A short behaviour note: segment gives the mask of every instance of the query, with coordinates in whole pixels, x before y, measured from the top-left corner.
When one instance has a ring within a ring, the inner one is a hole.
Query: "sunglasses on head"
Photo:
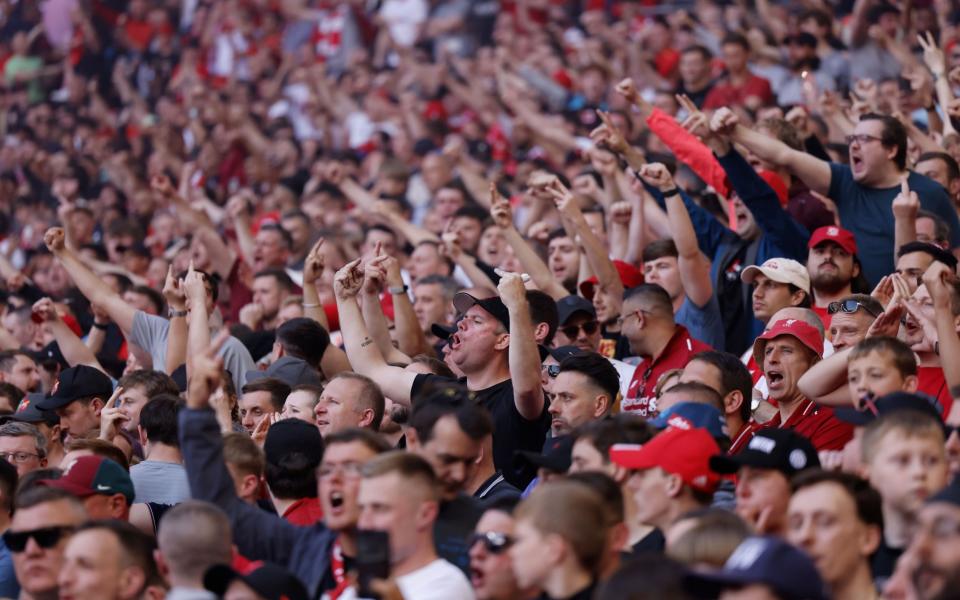
[[[8,530],[2,534],[3,540],[7,547],[13,552],[19,553],[24,551],[30,538],[34,539],[39,547],[46,549],[56,546],[64,535],[72,533],[75,528],[68,526],[57,526],[17,532]]]
[[[512,545],[514,540],[509,536],[498,532],[474,533],[468,540],[468,548],[472,548],[477,542],[482,542],[487,552],[494,554],[500,554]]]
[[[599,322],[595,320],[593,321],[588,321],[578,325],[576,324],[566,325],[558,329],[569,339],[576,339],[581,328],[586,335],[592,335],[596,333],[599,327]]]
[[[828,314],[832,315],[840,312],[853,314],[861,309],[876,318],[879,315],[862,303],[856,300],[846,300],[844,301],[832,302],[828,304]]]

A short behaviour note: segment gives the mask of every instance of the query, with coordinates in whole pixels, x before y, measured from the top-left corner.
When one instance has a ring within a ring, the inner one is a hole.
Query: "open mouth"
[[[335,491],[330,493],[330,503],[332,508],[337,509],[343,506],[344,500],[342,492]]]
[[[769,388],[778,387],[783,383],[784,379],[783,374],[778,371],[770,370],[765,374]]]
[[[450,345],[451,349],[458,349],[461,344],[461,339],[458,333],[454,333],[450,338]]]

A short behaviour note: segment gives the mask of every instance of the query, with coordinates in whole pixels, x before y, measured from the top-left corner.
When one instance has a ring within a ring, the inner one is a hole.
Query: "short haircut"
[[[452,277],[438,274],[431,274],[418,279],[413,287],[418,287],[422,285],[438,285],[444,298],[448,302],[452,302],[453,298],[462,288],[459,282]]]
[[[934,213],[928,210],[920,209],[917,213],[916,220],[924,218],[930,219],[933,223],[934,227],[934,238],[935,242],[949,242],[951,231],[949,226],[944,220]]]
[[[449,385],[435,388],[414,402],[408,424],[416,433],[420,442],[425,443],[432,439],[436,423],[443,417],[454,416],[460,429],[472,440],[481,440],[493,432],[493,424],[489,413],[461,386]]]
[[[78,523],[86,520],[86,511],[81,500],[66,490],[59,488],[47,486],[39,486],[35,485],[27,487],[21,485],[14,499],[15,511],[31,508],[45,503],[63,501],[69,504],[79,518]]]
[[[241,390],[242,394],[257,392],[269,392],[271,404],[277,412],[281,411],[286,398],[292,388],[280,379],[269,377],[258,379],[244,385]]]
[[[329,333],[318,322],[313,319],[305,317],[297,317],[289,320],[280,325],[276,331],[276,341],[283,349],[284,353],[294,358],[299,358],[315,369],[319,369],[322,358],[330,343]]]
[[[690,598],[684,582],[687,570],[683,565],[659,553],[648,552],[634,555],[622,561],[620,567],[607,579],[598,586],[594,600],[660,600],[665,598],[678,599]]]
[[[161,394],[179,395],[179,389],[175,381],[167,374],[163,372],[150,369],[139,369],[130,372],[119,379],[118,386],[126,390],[136,387],[142,387],[144,393],[148,399]]]
[[[885,438],[893,432],[909,438],[923,437],[936,441],[939,448],[943,449],[945,441],[943,427],[939,420],[928,414],[913,410],[898,410],[881,415],[865,426],[861,442],[862,454],[862,459],[865,464],[870,463],[877,453]]]
[[[265,468],[265,458],[263,453],[251,437],[243,433],[232,432],[223,435],[223,454],[225,463],[232,466],[243,475],[253,475],[259,478],[263,475]]]
[[[569,356],[563,359],[559,366],[560,372],[573,372],[580,373],[588,379],[591,385],[600,389],[609,398],[611,407],[616,400],[620,389],[620,381],[618,372],[608,359],[595,352],[587,352]]]
[[[359,442],[375,453],[380,454],[387,452],[394,449],[385,438],[379,434],[369,429],[354,427],[341,430],[330,434],[324,437],[324,445],[327,449],[332,445]]]
[[[883,115],[875,113],[867,113],[860,116],[860,122],[869,121],[879,121],[883,124],[880,137],[881,144],[888,147],[894,147],[897,151],[893,159],[898,168],[902,170],[906,168],[907,150],[907,132],[905,127],[897,118],[887,115]]]
[[[145,579],[142,587],[138,593],[143,591],[149,581],[155,579],[157,572],[157,567],[153,555],[156,545],[154,538],[144,533],[128,522],[114,519],[86,522],[78,528],[77,533],[85,531],[104,531],[113,535],[117,541],[120,549],[121,568],[137,567],[144,573]]]
[[[36,362],[32,356],[23,350],[15,349],[11,350],[6,350],[0,351],[0,371],[7,373],[11,372],[16,364],[16,356],[22,356],[27,358],[34,362]]]
[[[527,290],[526,295],[530,309],[530,315],[534,327],[541,323],[546,323],[548,327],[548,332],[543,343],[547,345],[551,344],[559,325],[559,316],[556,301],[548,294],[539,290]]]
[[[840,299],[840,302],[855,301],[859,303],[869,311],[872,311],[873,314],[879,315],[884,312],[884,308],[883,304],[873,297],[867,294],[855,293],[857,294],[851,294]]]
[[[268,459],[265,463],[264,478],[271,493],[278,499],[295,500],[306,498],[316,498],[318,493],[316,470],[318,463],[316,459],[303,452],[291,452],[280,456],[276,461]]]
[[[679,254],[674,240],[670,239],[660,239],[649,243],[642,249],[642,262],[645,263],[666,257],[678,258]]]
[[[623,493],[620,485],[611,477],[605,473],[598,471],[583,471],[565,475],[563,479],[584,485],[597,494],[604,501],[606,516],[606,525],[610,527],[625,521],[625,505]]]
[[[871,486],[869,482],[853,474],[839,471],[828,471],[818,468],[801,471],[792,478],[791,485],[793,493],[805,488],[811,487],[823,483],[833,483],[843,488],[855,503],[858,518],[865,524],[883,529],[883,523],[882,498],[878,491]]]
[[[704,61],[709,61],[713,59],[713,53],[703,45],[696,44],[689,46],[682,50],[681,54],[685,54],[694,53],[700,54]]]
[[[930,160],[939,160],[943,162],[946,168],[948,183],[960,178],[960,165],[953,156],[946,152],[938,151],[933,152],[923,152],[917,159],[917,163]]]
[[[723,399],[718,392],[711,387],[701,382],[680,382],[665,390],[663,394],[678,394],[683,396],[683,401],[704,404],[711,406],[718,409],[722,414],[724,411]],[[750,403],[750,400],[745,399],[745,402]]]
[[[29,423],[14,421],[10,421],[0,426],[0,437],[33,437],[39,458],[44,459],[47,455],[47,439],[35,425]]]
[[[586,440],[602,455],[605,462],[609,463],[609,449],[616,444],[644,444],[654,437],[657,432],[644,418],[628,413],[621,413],[590,421],[575,429],[573,433],[577,440]]]
[[[276,232],[281,238],[285,247],[287,250],[291,249],[293,245],[293,241],[290,233],[279,225],[272,223],[268,223],[263,225],[259,228],[259,232]]]
[[[437,500],[439,496],[439,482],[431,465],[423,458],[415,454],[399,450],[395,450],[381,454],[364,464],[362,468],[362,477],[366,479],[374,478],[395,473],[399,474],[405,483],[419,483],[428,500]]]
[[[294,386],[291,390],[290,394],[287,398],[288,401],[291,395],[296,392],[305,392],[311,395],[311,408],[314,408],[319,401],[319,398],[323,391],[322,387],[318,385],[308,384],[301,384]]]
[[[455,375],[448,365],[440,359],[424,354],[420,354],[413,357],[409,364],[421,364],[427,367],[431,373],[449,379],[456,379]]]
[[[745,421],[750,420],[751,410],[753,382],[749,371],[739,358],[731,353],[710,350],[698,353],[691,359],[709,364],[716,368],[720,374],[721,396],[725,397],[733,391],[740,391],[743,398],[740,410],[740,417]]]
[[[183,579],[200,580],[207,569],[215,564],[230,564],[232,555],[232,539],[230,519],[217,505],[198,500],[186,500],[168,510],[161,518],[157,533],[157,544],[173,575]]]
[[[489,216],[487,212],[481,208],[473,205],[468,204],[456,210],[453,215],[453,219],[462,218],[468,218],[479,222],[482,226],[489,220]]]
[[[178,416],[180,408],[184,406],[184,402],[177,396],[165,394],[152,397],[143,407],[140,414],[140,426],[144,431],[149,442],[163,444],[174,447],[179,447],[178,432]]]
[[[804,142],[801,133],[790,123],[784,119],[774,118],[769,118],[761,121],[757,124],[757,127],[766,129],[777,139],[795,150],[802,150],[804,147]]]
[[[606,546],[609,514],[599,493],[580,483],[567,480],[557,480],[539,484],[529,496],[518,505],[515,514],[516,521],[527,521],[541,533],[558,535],[565,540],[583,568],[591,573],[595,572],[601,561]]]
[[[731,32],[726,34],[722,40],[721,45],[728,45],[733,44],[741,46],[745,51],[749,52],[751,49],[750,43],[744,35],[736,32]]]
[[[692,567],[704,564],[719,568],[723,567],[729,557],[745,538],[752,534],[751,527],[733,511],[716,508],[694,510],[678,518],[677,522],[684,520],[691,520],[695,523],[667,548],[666,556]]]
[[[6,398],[10,400],[11,406],[15,412],[19,404],[25,397],[26,393],[18,387],[11,383],[7,382],[0,382],[0,398]]]
[[[280,268],[268,268],[260,271],[254,275],[254,279],[266,277],[270,277],[274,278],[280,288],[288,293],[292,293],[295,289],[295,284],[285,270]]]
[[[664,288],[656,284],[645,283],[640,285],[626,290],[624,294],[624,302],[632,300],[637,300],[647,310],[659,317],[674,320],[673,305],[669,295]]]
[[[155,308],[156,314],[160,315],[163,314],[166,307],[165,301],[161,293],[154,289],[146,285],[134,285],[129,291],[132,293],[139,294],[146,297]]]
[[[124,470],[129,470],[129,460],[120,448],[108,441],[95,438],[81,438],[70,441],[65,448],[65,452],[82,451],[88,451],[95,455],[110,459],[116,462],[124,468]]]
[[[210,296],[213,302],[216,303],[219,296],[219,289],[220,277],[215,273],[208,273],[198,269],[194,270],[201,275],[205,285],[207,292]],[[176,275],[176,279],[179,280],[185,279],[188,272],[186,271],[182,271]]]
[[[884,336],[866,338],[855,345],[848,356],[848,364],[855,360],[863,358],[874,352],[888,355],[892,362],[894,367],[903,378],[918,375],[918,367],[915,355],[908,345],[897,338]]]
[[[358,412],[368,409],[372,410],[374,415],[371,424],[371,429],[378,431],[382,420],[385,409],[385,398],[379,386],[370,378],[355,372],[344,371],[335,376],[330,380],[345,379],[359,383],[360,388],[356,396]]]

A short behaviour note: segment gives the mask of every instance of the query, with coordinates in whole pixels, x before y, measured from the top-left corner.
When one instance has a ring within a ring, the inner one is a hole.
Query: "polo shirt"
[[[307,527],[322,521],[323,515],[321,506],[317,497],[299,499],[288,507],[281,517],[285,520],[295,525]]]
[[[936,399],[942,410],[942,418],[946,419],[951,409],[953,402],[953,398],[951,395],[941,367],[931,366],[918,366],[918,391],[931,397]]]
[[[646,418],[654,418],[659,414],[654,390],[660,377],[667,371],[678,368],[682,368],[698,353],[712,349],[709,345],[692,338],[685,327],[677,325],[674,334],[660,355],[656,357],[646,357],[639,363],[632,379],[626,396],[621,403],[621,411],[637,414]]]
[[[842,450],[846,444],[853,436],[853,426],[838,419],[834,415],[833,409],[823,406],[819,406],[808,399],[804,399],[800,406],[792,413],[785,423],[781,424],[781,416],[778,411],[764,428],[784,428],[791,429],[809,439],[817,451],[830,450]]]

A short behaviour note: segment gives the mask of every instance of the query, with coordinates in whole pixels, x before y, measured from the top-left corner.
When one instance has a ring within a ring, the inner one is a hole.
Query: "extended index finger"
[[[908,177],[905,175],[901,177],[901,192],[905,198],[909,198],[910,193],[910,189],[908,183]]]
[[[676,94],[675,97],[678,102],[685,109],[690,113],[695,113],[700,112],[698,108],[688,96],[684,94]]]

